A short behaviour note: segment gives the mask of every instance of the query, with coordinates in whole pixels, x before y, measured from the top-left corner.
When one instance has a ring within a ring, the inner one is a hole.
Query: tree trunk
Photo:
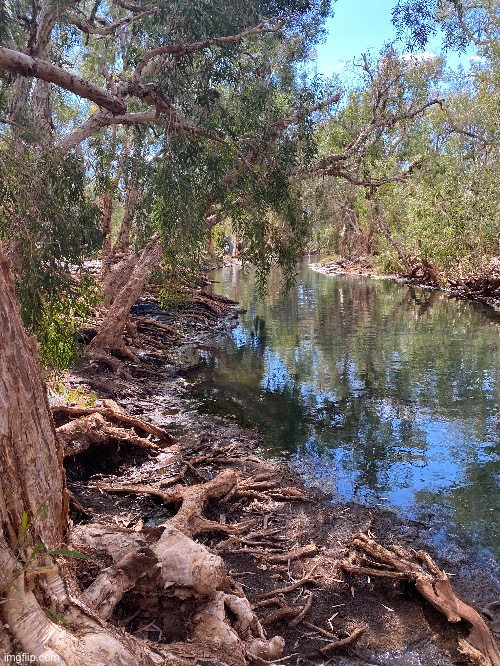
[[[378,226],[381,232],[385,237],[397,253],[399,259],[407,271],[411,271],[413,267],[413,263],[411,259],[401,246],[393,237],[388,227],[380,217],[378,220]]]
[[[118,263],[113,264],[111,259],[107,264],[106,270],[102,270],[100,280],[102,290],[105,295],[104,306],[110,308],[116,297],[125,286],[130,278],[139,261],[139,256],[132,252],[123,257]]]
[[[97,334],[90,343],[89,348],[90,352],[119,353],[128,355],[124,345],[123,333],[131,308],[140,296],[145,283],[154,269],[158,266],[162,253],[162,246],[160,240],[160,233],[155,233],[143,250],[131,273],[129,278],[125,285],[115,297],[111,306],[106,314]]]
[[[127,251],[130,241],[130,237],[133,219],[136,211],[139,199],[139,191],[137,187],[132,184],[127,190],[126,195],[125,210],[120,227],[118,237],[113,249],[113,253],[115,254]]]
[[[106,629],[71,603],[61,573],[61,567],[47,551],[63,547],[66,541],[67,501],[62,464],[62,449],[56,437],[36,357],[36,343],[24,333],[8,261],[0,247],[0,516],[2,527],[0,538],[0,592],[3,597],[0,607],[2,626],[0,634],[7,632],[20,643],[22,651],[42,661],[60,666],[72,665],[93,666],[97,663],[130,665],[151,664],[151,660],[138,658],[136,648],[126,646],[127,641],[117,639],[113,629]],[[56,608],[85,630],[85,635],[77,635],[50,619],[42,607]],[[34,566],[45,568],[35,576]],[[30,561],[34,549],[40,553]],[[65,575],[67,583],[72,578]]]
[[[102,219],[102,265],[104,270],[107,265],[111,251],[111,227],[113,208],[113,198],[111,192],[107,191],[103,196],[101,202],[103,216]]]

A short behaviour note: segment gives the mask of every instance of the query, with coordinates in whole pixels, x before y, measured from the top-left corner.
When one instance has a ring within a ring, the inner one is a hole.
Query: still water
[[[281,294],[279,272],[272,273],[265,302],[257,301],[252,274],[245,278],[239,266],[230,266],[213,273],[214,291],[238,301],[247,310],[230,336],[219,339],[205,353],[206,363],[196,380],[195,392],[202,398],[204,410],[235,418],[243,424],[257,426],[264,439],[264,453],[287,460],[309,483],[320,487],[336,500],[355,501],[383,507],[434,526],[434,533],[444,539],[450,530],[487,553],[500,554],[499,484],[500,478],[500,344],[500,315],[486,306],[449,299],[443,294],[362,277],[320,275],[303,263],[298,267],[297,284],[287,298]]]

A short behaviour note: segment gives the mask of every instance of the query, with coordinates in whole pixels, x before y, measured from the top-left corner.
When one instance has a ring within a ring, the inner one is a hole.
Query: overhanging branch
[[[243,31],[237,34],[222,37],[210,38],[189,44],[167,45],[152,50],[141,57],[131,78],[132,83],[138,83],[143,75],[146,65],[152,60],[163,55],[171,55],[182,56],[213,46],[219,46],[227,44],[236,43],[252,35],[270,33],[274,33],[280,30],[283,25],[280,23],[274,26],[267,27],[262,21],[258,25]]]
[[[0,70],[8,71],[22,76],[40,79],[59,86],[80,97],[92,101],[100,107],[115,113],[125,113],[125,104],[123,100],[104,89],[82,78],[68,72],[62,68],[44,60],[33,58],[18,51],[0,46]]]

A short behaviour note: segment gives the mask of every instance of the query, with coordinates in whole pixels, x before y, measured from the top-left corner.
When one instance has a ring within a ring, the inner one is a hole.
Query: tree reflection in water
[[[342,276],[328,277],[315,273],[302,264],[297,277],[297,284],[287,298],[281,294],[279,273],[272,273],[265,302],[256,301],[252,276],[245,279],[236,265],[216,272],[214,290],[238,301],[247,310],[231,337],[218,340],[195,384],[207,410],[235,416],[244,424],[257,424],[265,440],[264,450],[270,455],[287,458],[311,481],[331,491],[337,499],[381,503],[413,517],[439,512],[482,546],[498,553],[500,548],[498,517],[499,434],[499,345],[500,315],[478,304],[448,299],[446,295],[384,281]]]

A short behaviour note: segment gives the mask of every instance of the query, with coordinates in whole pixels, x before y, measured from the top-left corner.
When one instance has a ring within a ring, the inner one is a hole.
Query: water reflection
[[[259,425],[268,454],[287,458],[313,483],[319,484],[337,498],[385,504],[413,516],[441,513],[485,547],[499,553],[498,497],[500,424],[499,419],[499,345],[500,317],[491,310],[475,304],[448,300],[443,294],[418,290],[387,282],[354,277],[327,277],[310,271],[305,264],[300,267],[296,287],[286,300],[281,294],[279,273],[272,273],[266,302],[256,302],[252,276],[244,279],[238,266],[217,271],[215,290],[239,301],[248,311],[230,337],[217,342],[197,383],[206,409],[235,416],[241,422]]]

